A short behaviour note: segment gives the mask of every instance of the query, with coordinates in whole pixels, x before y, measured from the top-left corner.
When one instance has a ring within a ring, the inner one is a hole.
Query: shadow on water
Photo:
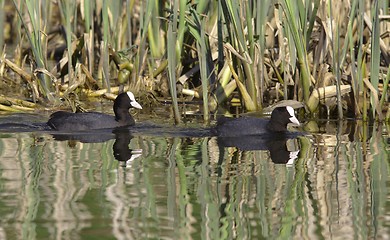
[[[390,195],[388,188],[390,183],[389,150],[388,136],[384,130],[347,123],[337,124],[329,122],[312,127],[317,133],[302,135],[292,134],[285,136],[257,136],[234,138],[220,138],[210,135],[210,129],[200,128],[179,128],[162,126],[146,123],[139,124],[134,128],[72,133],[63,133],[50,131],[20,132],[0,132],[0,184],[1,188],[0,209],[2,216],[0,233],[10,239],[88,239],[93,237],[101,239],[119,238],[124,239],[154,238],[177,239],[256,239],[267,238],[271,239],[298,238],[314,239],[323,238],[388,238],[389,226],[386,219],[390,218]]]

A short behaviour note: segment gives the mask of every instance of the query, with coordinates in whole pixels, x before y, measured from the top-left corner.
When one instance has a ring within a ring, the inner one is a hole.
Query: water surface
[[[0,132],[0,239],[265,239],[374,239],[390,239],[390,200],[389,135],[384,127],[369,128],[361,124],[334,124],[324,125],[318,133],[294,137],[287,141],[279,140],[272,144],[253,139],[237,139],[230,144],[215,137],[175,134],[175,129],[131,132],[127,131],[105,132],[92,142],[72,136],[54,136],[49,132]],[[243,150],[230,145],[244,141],[255,142],[254,150],[248,149]],[[295,154],[297,158],[293,161],[287,162]]]

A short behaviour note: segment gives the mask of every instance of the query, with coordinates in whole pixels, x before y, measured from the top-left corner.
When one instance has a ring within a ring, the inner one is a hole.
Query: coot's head
[[[268,128],[273,131],[280,132],[286,131],[287,129],[287,125],[290,123],[294,124],[299,126],[300,124],[298,120],[295,115],[294,110],[291,106],[288,106],[284,107],[279,107],[275,108],[272,112],[270,122],[269,120]]]
[[[130,108],[133,108],[142,109],[141,105],[136,101],[133,93],[129,91],[130,92],[125,92],[118,95],[114,102],[113,109],[117,120],[120,121],[125,119],[123,118],[129,118],[130,116],[128,112]]]
[[[120,109],[125,109],[127,112],[129,108],[133,108],[142,109],[141,105],[136,101],[133,93],[129,91],[127,92],[125,92],[118,95],[114,102],[114,107],[113,105],[114,111]]]

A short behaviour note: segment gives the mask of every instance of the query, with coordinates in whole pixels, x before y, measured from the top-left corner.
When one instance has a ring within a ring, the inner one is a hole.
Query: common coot
[[[129,109],[132,108],[142,109],[141,105],[136,101],[133,92],[125,92],[118,95],[114,102],[113,108],[115,116],[110,115],[102,113],[95,112],[75,113],[60,111],[53,113],[47,123],[48,126],[52,129],[60,131],[79,131],[97,129],[116,128],[118,127],[131,126],[135,124],[133,117],[129,114]]]
[[[297,125],[301,125],[295,115],[294,110],[290,105],[285,107],[278,107],[273,110],[270,119],[264,119],[253,117],[228,118],[224,117],[217,120],[216,135],[220,137],[232,137],[254,135],[281,133],[287,132],[287,125],[290,123]]]

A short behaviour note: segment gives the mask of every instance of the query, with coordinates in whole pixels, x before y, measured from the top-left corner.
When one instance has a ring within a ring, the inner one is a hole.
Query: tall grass
[[[237,96],[244,111],[254,111],[283,99],[293,99],[304,102],[311,116],[321,116],[326,108],[326,114],[342,119],[344,115],[383,120],[383,111],[388,111],[388,77],[390,37],[383,33],[389,30],[389,22],[380,16],[388,14],[387,5],[380,1],[353,0],[350,5],[337,1],[280,0],[276,1],[199,1],[195,3],[183,0],[173,1],[104,1],[100,2],[79,1],[76,5],[61,0],[58,7],[53,1],[24,2],[20,5],[13,1],[17,13],[26,30],[17,41],[22,41],[26,37],[38,68],[48,69],[46,55],[46,36],[50,17],[43,13],[41,9],[56,9],[60,6],[63,18],[59,20],[66,30],[68,80],[65,84],[72,83],[72,73],[76,64],[73,60],[85,65],[94,78],[104,77],[96,86],[110,90],[111,86],[124,84],[134,87],[133,91],[147,91],[163,95],[169,94],[173,100],[176,122],[180,117],[179,106],[181,101],[196,98],[203,101],[203,113],[207,122],[209,112],[216,110],[215,106],[230,106],[232,100],[237,101]],[[39,77],[42,94],[52,93],[55,84],[48,79]],[[86,42],[78,58],[72,51],[71,45],[83,36]],[[125,54],[122,60],[117,61],[117,55]],[[127,51],[134,46],[138,46],[136,51]],[[58,75],[62,69],[53,73]],[[181,86],[178,92],[176,86]]]

